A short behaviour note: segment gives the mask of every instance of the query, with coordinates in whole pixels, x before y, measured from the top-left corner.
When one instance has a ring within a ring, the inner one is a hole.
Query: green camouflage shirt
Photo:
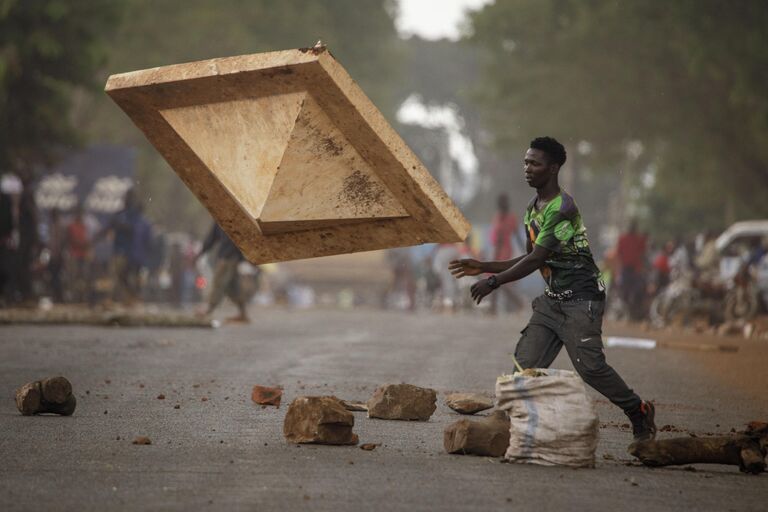
[[[600,281],[600,272],[593,259],[586,234],[586,228],[573,198],[564,192],[563,191],[540,210],[536,210],[536,197],[528,204],[524,219],[527,235],[532,243],[553,251],[540,270],[547,284],[546,292],[549,297],[563,300],[579,298],[586,299],[598,299],[603,297],[602,285]]]

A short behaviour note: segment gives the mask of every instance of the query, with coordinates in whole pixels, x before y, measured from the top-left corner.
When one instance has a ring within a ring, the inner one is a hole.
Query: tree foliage
[[[103,84],[109,74],[204,59],[311,46],[321,39],[387,116],[392,115],[395,105],[395,97],[390,86],[397,73],[397,36],[385,0],[321,0],[309,2],[301,0],[220,0],[213,2],[206,0],[125,0],[122,21],[110,40],[108,61],[100,77]],[[201,234],[207,227],[208,219],[202,208],[153,148],[146,142],[142,134],[107,96],[102,93],[90,97],[80,105],[77,117],[90,139],[133,145],[139,148],[139,187],[148,203],[148,213],[169,228],[185,230],[195,226]]]
[[[768,8],[761,0],[678,0],[664,3],[636,0],[500,0],[472,16],[473,42],[488,51],[487,67],[476,93],[485,108],[485,117],[500,146],[518,148],[535,135],[548,133],[567,141],[572,150],[581,139],[591,142],[590,165],[608,174],[627,173],[646,209],[646,223],[670,232],[685,229],[722,226],[726,222],[741,218],[768,215],[768,206],[759,193],[768,187],[768,94],[764,93],[768,76]],[[644,148],[642,155],[627,155],[628,144]],[[652,174],[654,179],[639,186],[641,174]]]
[[[69,114],[74,91],[96,85],[95,70],[106,57],[103,39],[104,32],[116,19],[116,9],[111,3],[94,0],[71,2],[64,0],[0,0],[0,169],[13,171],[26,180],[31,178],[36,167],[51,163],[63,146],[76,141],[76,131]]]

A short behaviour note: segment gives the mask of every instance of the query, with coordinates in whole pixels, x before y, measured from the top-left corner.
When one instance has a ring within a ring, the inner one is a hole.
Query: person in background
[[[83,206],[79,203],[75,209],[73,219],[66,228],[65,254],[67,262],[68,275],[70,279],[72,297],[75,302],[86,302],[90,295],[90,275],[91,245],[89,230],[83,217]]]
[[[37,271],[41,247],[38,211],[35,199],[33,180],[32,176],[25,176],[20,178],[21,184],[21,189],[18,200],[17,221],[18,244],[12,268],[18,298],[24,306],[37,306],[33,285],[33,273]]]
[[[199,252],[195,257],[196,261],[215,246],[217,246],[212,287],[207,307],[201,314],[207,316],[211,315],[220,304],[225,296],[234,302],[238,311],[238,315],[227,319],[228,322],[239,323],[250,323],[246,307],[247,299],[240,285],[240,278],[238,272],[238,265],[245,260],[241,251],[218,224],[214,222]]]
[[[452,276],[444,271],[450,261],[454,260],[460,256],[459,247],[453,243],[441,243],[436,246],[432,259],[432,267],[433,271],[439,278],[440,284],[435,306],[438,311],[451,313],[455,312],[459,303],[458,293],[459,289],[458,284]]]
[[[674,243],[674,248],[669,257],[670,279],[674,280],[691,274],[691,260],[688,249],[682,236],[678,236]]]
[[[617,251],[620,267],[620,291],[631,320],[638,321],[644,317],[644,311],[645,283],[644,274],[646,258],[647,242],[646,236],[638,231],[636,221],[630,221],[629,230],[619,237]]]
[[[497,198],[497,210],[492,222],[490,236],[493,249],[493,260],[500,261],[512,259],[514,255],[512,243],[514,237],[520,247],[524,247],[523,243],[518,240],[518,218],[509,210],[509,200],[507,194],[500,194]],[[493,315],[497,313],[500,295],[503,295],[505,306],[512,304],[515,310],[522,307],[522,300],[515,291],[512,284],[500,289],[501,293],[491,295],[491,305],[489,313]]]
[[[703,282],[711,283],[717,280],[719,273],[719,256],[716,245],[716,237],[714,231],[708,230],[704,233],[703,242],[698,253],[694,258],[694,262],[700,278]]]
[[[414,273],[414,263],[412,260],[412,254],[409,247],[398,248],[390,249],[386,254],[386,258],[392,275],[390,283],[386,292],[385,303],[389,303],[394,298],[398,298],[403,295],[407,300],[407,310],[412,312],[416,310],[416,281]]]
[[[10,193],[0,186],[0,307],[6,306],[9,298],[8,290],[11,279],[11,261],[14,251],[14,244],[13,237],[15,230],[15,223],[13,211],[13,200]]]
[[[748,255],[747,265],[751,267],[756,267],[760,265],[765,256],[768,252],[768,237],[764,237],[754,241],[752,245],[752,248]]]
[[[49,218],[47,247],[50,254],[50,258],[48,262],[48,270],[49,280],[53,301],[61,304],[64,300],[62,281],[62,273],[64,265],[64,257],[66,238],[66,229],[63,224],[59,210],[56,208],[50,209]]]
[[[669,259],[674,249],[674,241],[666,241],[654,256],[651,264],[653,273],[650,295],[654,296],[667,286],[670,280],[670,269]]]
[[[148,254],[152,240],[152,227],[143,215],[143,210],[134,190],[130,189],[125,193],[123,209],[115,214],[94,239],[98,240],[110,232],[114,235],[111,271],[114,284],[112,298],[129,306],[134,306],[139,302],[141,294],[141,286],[140,277],[142,267],[147,264]]]

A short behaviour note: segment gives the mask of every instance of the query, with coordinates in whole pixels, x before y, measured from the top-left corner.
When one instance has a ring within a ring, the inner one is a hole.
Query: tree
[[[398,74],[397,35],[385,1],[377,0],[327,0],[308,2],[301,0],[254,0],[247,2],[236,0],[190,0],[176,1],[126,0],[123,20],[110,41],[108,64],[99,77],[103,84],[109,74],[203,59],[311,46],[320,38],[387,116],[393,114],[396,98],[390,85]],[[205,211],[156,151],[147,143],[142,134],[104,93],[89,96],[81,105],[77,116],[90,140],[132,145],[139,148],[138,186],[148,204],[147,213],[170,229],[192,230],[202,236],[209,221]]]
[[[117,11],[113,3],[88,0],[69,2],[62,0],[40,0],[34,1],[0,0],[0,169],[13,171],[28,183],[34,176],[35,169],[51,163],[64,146],[76,143],[77,135],[69,115],[74,90],[96,86],[95,70],[105,59],[103,40],[104,31],[116,20]]]
[[[486,49],[489,57],[484,79],[479,82],[478,97],[486,112],[486,119],[500,145],[519,149],[532,134],[552,133],[574,147],[581,140],[589,141],[594,149],[588,163],[606,176],[623,171],[647,212],[646,222],[658,232],[697,228],[718,227],[737,218],[768,215],[768,207],[758,192],[768,186],[768,147],[763,142],[768,134],[768,95],[764,94],[768,61],[764,48],[768,45],[768,10],[762,1],[680,0],[663,4],[633,0],[519,0],[494,3],[474,15],[472,42]],[[639,160],[628,154],[627,147],[643,147]]]

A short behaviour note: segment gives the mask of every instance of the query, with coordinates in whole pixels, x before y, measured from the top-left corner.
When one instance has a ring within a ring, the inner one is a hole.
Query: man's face
[[[540,188],[544,186],[552,176],[557,173],[557,166],[549,163],[547,155],[541,150],[529,148],[525,154],[524,163],[524,173],[526,182],[533,188]]]

